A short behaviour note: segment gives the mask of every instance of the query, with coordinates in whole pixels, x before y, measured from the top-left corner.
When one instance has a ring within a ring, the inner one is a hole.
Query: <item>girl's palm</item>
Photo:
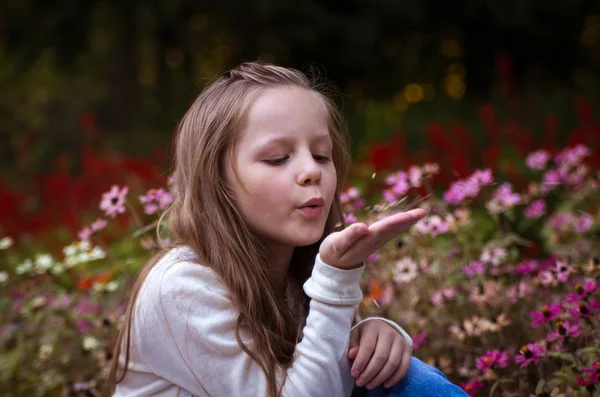
[[[380,249],[389,241],[413,225],[425,216],[426,212],[422,209],[414,209],[409,211],[394,214],[376,222],[368,226],[363,223],[356,223],[339,232],[335,232],[326,237],[320,247],[320,256],[322,261],[328,265],[342,269],[348,269],[360,266],[370,255]]]

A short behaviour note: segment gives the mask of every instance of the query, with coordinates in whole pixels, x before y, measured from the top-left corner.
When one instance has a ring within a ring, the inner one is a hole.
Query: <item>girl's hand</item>
[[[319,252],[322,261],[331,266],[342,269],[347,269],[356,268],[372,254],[381,248],[390,240],[413,225],[425,216],[426,212],[422,209],[415,209],[411,211],[393,214],[368,226],[363,223],[355,223],[341,231],[332,233],[324,239],[320,246]]]
[[[366,385],[367,389],[372,389],[384,383],[384,387],[389,388],[399,382],[406,374],[409,369],[412,351],[405,338],[388,324],[379,320],[370,320],[361,324],[350,333],[350,342],[348,355],[350,360],[354,360],[351,371],[352,376],[356,379],[357,387]]]

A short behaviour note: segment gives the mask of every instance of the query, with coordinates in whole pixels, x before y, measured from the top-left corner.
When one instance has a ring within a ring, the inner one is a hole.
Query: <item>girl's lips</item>
[[[298,208],[300,212],[304,215],[308,217],[317,217],[321,215],[323,211],[323,207],[321,206],[307,206],[299,208]]]

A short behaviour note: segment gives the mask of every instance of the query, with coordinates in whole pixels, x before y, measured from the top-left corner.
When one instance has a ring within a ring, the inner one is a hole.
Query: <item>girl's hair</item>
[[[208,266],[216,273],[230,293],[234,305],[239,311],[235,332],[237,340],[243,350],[260,365],[265,374],[270,397],[280,396],[283,385],[277,381],[278,367],[285,371],[292,365],[294,352],[308,311],[308,298],[300,289],[301,319],[276,292],[275,283],[270,276],[268,253],[255,234],[249,229],[241,215],[226,177],[240,132],[244,130],[248,112],[262,89],[294,86],[314,91],[327,108],[329,132],[333,142],[332,159],[336,167],[337,179],[336,194],[321,239],[313,245],[295,248],[287,281],[298,287],[308,279],[322,239],[344,223],[339,198],[350,164],[347,134],[343,117],[332,99],[325,94],[323,85],[296,70],[258,62],[244,63],[225,73],[209,85],[192,104],[177,127],[176,132],[173,183],[174,202],[160,219],[167,219],[173,246],[186,246],[192,249],[201,264]],[[136,298],[143,283],[152,268],[166,252],[167,246],[153,257],[141,272],[134,285],[125,316],[125,320],[115,345],[109,380],[111,395],[126,375],[130,360],[131,326]],[[240,327],[247,331],[253,342],[250,347],[240,340]],[[124,369],[119,363],[123,346],[125,350]]]

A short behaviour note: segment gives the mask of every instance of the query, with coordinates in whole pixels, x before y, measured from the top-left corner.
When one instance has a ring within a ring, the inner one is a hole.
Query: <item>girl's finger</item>
[[[393,342],[391,347],[389,351],[389,355],[383,367],[379,371],[374,378],[370,380],[367,384],[367,389],[372,389],[378,386],[383,383],[396,373],[401,366],[403,360],[403,356],[404,350],[402,344],[397,342]]]
[[[381,337],[383,336],[380,332],[375,349],[366,367],[357,380],[357,386],[370,385],[371,381],[384,366],[388,360],[393,339],[388,337]]]
[[[351,225],[342,231],[333,233],[326,238],[321,245],[320,250],[321,259],[326,263],[331,264],[337,263],[338,261],[348,249],[350,247],[359,239],[369,233],[368,227],[363,223],[356,223]]]
[[[389,240],[399,233],[407,229],[411,226],[416,223],[426,215],[426,211],[422,209],[414,209],[409,211],[395,214],[387,217],[369,226],[369,230],[376,235],[381,235],[384,239]]]
[[[377,342],[377,334],[369,333],[365,333],[363,332],[361,337],[357,355],[352,366],[351,374],[355,379],[361,374],[367,365],[375,349]]]
[[[410,350],[405,350],[402,356],[402,362],[396,371],[389,379],[385,381],[384,386],[386,388],[390,388],[397,384],[402,379],[406,376],[410,368],[411,359],[411,355]]]

